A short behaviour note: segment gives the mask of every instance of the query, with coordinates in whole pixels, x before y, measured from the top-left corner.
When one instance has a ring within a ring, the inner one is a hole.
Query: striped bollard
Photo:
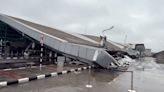
[[[43,57],[43,49],[44,43],[43,45],[44,41],[43,43],[44,36],[42,35],[40,39],[41,48],[40,51],[41,49],[40,58],[40,71],[42,67]]]

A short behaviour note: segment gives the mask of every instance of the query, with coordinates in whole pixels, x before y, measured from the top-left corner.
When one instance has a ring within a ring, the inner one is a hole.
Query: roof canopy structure
[[[117,61],[108,53],[106,52],[104,48],[100,48],[99,45],[99,41],[100,41],[99,37],[87,35],[83,35],[79,34],[61,31],[56,29],[45,26],[31,22],[21,19],[9,16],[2,14],[0,14],[0,21],[1,21],[16,29],[23,34],[24,34],[38,41],[40,41],[42,36],[44,37],[44,44],[56,51],[61,52],[62,54],[70,56],[75,57],[81,61],[89,63],[96,63],[101,66],[105,68],[108,68],[112,61],[115,65],[118,65]],[[107,45],[110,50],[119,50],[124,47],[123,46],[114,42],[110,41],[107,41]]]

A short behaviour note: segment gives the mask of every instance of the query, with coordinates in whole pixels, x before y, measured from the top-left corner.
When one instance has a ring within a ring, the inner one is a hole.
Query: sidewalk
[[[0,70],[0,82],[5,81],[10,81],[22,78],[35,76],[43,74],[48,74],[54,72],[60,72],[64,70],[66,70],[73,69],[79,67],[84,67],[84,65],[76,66],[78,65],[64,65],[64,67],[58,67],[55,65],[46,65],[48,66],[44,66],[40,68],[41,67],[37,66],[30,68],[12,69],[14,70]]]

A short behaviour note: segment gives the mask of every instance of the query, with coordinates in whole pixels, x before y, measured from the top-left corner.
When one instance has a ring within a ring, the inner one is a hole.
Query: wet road
[[[0,92],[128,92],[128,89],[130,89],[130,80],[131,78],[130,73],[113,73],[106,70],[87,70],[85,71],[72,73],[59,76],[31,82],[18,85],[14,85],[6,87],[0,88]],[[129,69],[134,71],[134,89],[138,92],[163,92],[164,90],[164,69],[163,65],[159,65],[154,62],[154,59],[150,58],[146,58],[132,64]],[[89,84],[93,86],[88,88],[87,89],[86,85]]]

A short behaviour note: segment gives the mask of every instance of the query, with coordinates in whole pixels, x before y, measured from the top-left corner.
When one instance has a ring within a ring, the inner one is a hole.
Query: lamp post
[[[104,36],[104,32],[110,30],[114,28],[114,26],[111,26],[111,27],[102,31],[102,36],[100,36],[100,46],[104,48],[105,47],[106,49],[106,41],[107,39],[105,35]]]
[[[102,31],[103,36],[104,36],[104,32],[110,30],[114,28],[114,26],[111,26],[111,27]]]

